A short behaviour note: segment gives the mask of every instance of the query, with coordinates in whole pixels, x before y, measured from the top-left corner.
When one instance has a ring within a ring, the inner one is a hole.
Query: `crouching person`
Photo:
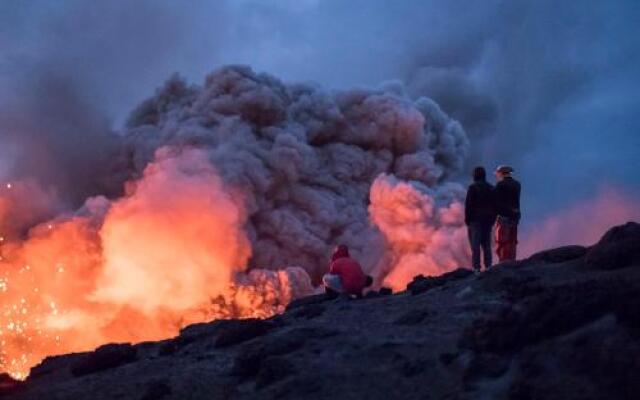
[[[326,293],[331,296],[336,296],[339,294],[354,295],[361,298],[363,289],[372,284],[372,278],[364,274],[362,268],[358,262],[350,257],[348,247],[344,245],[340,245],[335,248],[332,256],[328,274],[324,275],[323,280]]]

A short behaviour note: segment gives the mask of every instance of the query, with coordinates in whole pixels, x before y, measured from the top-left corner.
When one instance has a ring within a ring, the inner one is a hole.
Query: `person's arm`
[[[494,224],[497,217],[498,204],[497,206],[496,188],[493,186],[491,186],[490,197],[490,203],[492,214],[492,224],[493,222]]]
[[[473,206],[474,206],[473,192],[473,186],[469,186],[465,200],[465,224],[468,225],[471,221],[471,215],[472,215],[471,211]]]
[[[330,268],[329,273],[335,275],[341,275],[341,271],[342,267],[341,265],[343,258],[339,258],[332,262]]]
[[[494,202],[496,215],[503,215],[503,201],[502,199],[504,198],[503,191],[503,184],[500,182],[498,182],[495,187],[494,190]]]
[[[516,201],[517,209],[520,210],[520,206],[521,188],[521,184],[519,183],[517,184],[516,197]]]

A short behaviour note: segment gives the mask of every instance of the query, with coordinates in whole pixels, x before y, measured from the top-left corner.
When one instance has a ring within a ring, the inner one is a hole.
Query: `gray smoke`
[[[539,2],[490,0],[471,4],[466,1],[285,0],[267,3],[258,0],[191,2],[187,6],[171,1],[113,1],[96,4],[81,1],[49,2],[45,1],[0,3],[0,105],[36,94],[62,104],[55,90],[45,90],[38,76],[65,82],[95,117],[89,125],[103,131],[105,121],[121,123],[128,111],[174,70],[197,82],[211,69],[225,64],[244,63],[290,81],[318,81],[327,87],[377,86],[381,81],[400,79],[413,99],[422,96],[433,98],[447,114],[461,122],[473,145],[466,167],[512,163],[533,195],[524,197],[525,221],[534,221],[549,211],[593,194],[603,182],[639,191],[637,70],[640,68],[640,9],[636,1]],[[6,176],[17,157],[13,150],[1,149],[0,171]],[[546,190],[552,181],[560,188],[572,184],[576,190],[565,196],[560,190]],[[34,121],[42,107],[22,110]],[[74,172],[83,168],[59,168],[73,182]],[[63,151],[53,156],[56,160],[74,156]],[[0,124],[0,138],[6,138],[6,129]],[[48,135],[61,142],[66,135]]]
[[[87,195],[104,194],[117,198],[130,169],[139,170],[141,166],[118,165],[109,170],[95,160],[122,153],[109,133],[124,121],[129,110],[175,70],[198,82],[213,67],[240,62],[290,81],[319,81],[326,87],[376,87],[381,81],[402,81],[403,90],[391,83],[385,90],[402,90],[412,100],[427,96],[463,125],[472,145],[463,172],[475,165],[513,164],[526,185],[523,200],[525,226],[597,192],[603,184],[621,187],[623,192],[640,192],[638,156],[638,71],[640,63],[638,3],[625,1],[612,2],[490,1],[471,3],[464,1],[381,1],[291,0],[267,3],[256,0],[178,3],[169,1],[111,1],[97,4],[73,0],[61,2],[1,2],[0,11],[0,180],[31,176],[58,198],[55,209],[76,207]],[[466,180],[466,173],[455,179]],[[560,189],[571,186],[571,193]]]
[[[115,131],[131,108],[167,77],[172,70],[191,72],[194,60],[203,67],[214,54],[209,51],[215,46],[216,36],[208,35],[197,40],[191,37],[198,26],[216,22],[215,16],[197,23],[189,9],[176,9],[170,2],[142,1],[115,1],[95,3],[71,0],[54,4],[47,1],[21,2],[9,1],[0,3],[0,142],[0,181],[29,178],[57,194],[58,204],[48,215],[61,208],[73,209],[81,205],[88,196],[100,194],[116,197],[121,194],[121,183],[128,177],[113,175],[123,168],[104,161],[113,159],[120,151]],[[212,6],[209,11],[224,10],[224,5]],[[186,40],[190,40],[191,46],[183,46]]]
[[[446,115],[434,101],[423,97],[414,100],[386,90],[326,91],[316,86],[299,84],[288,85],[267,74],[257,74],[247,67],[224,67],[210,74],[202,87],[189,86],[176,75],[131,114],[123,134],[133,178],[141,173],[159,147],[195,147],[208,150],[211,161],[228,186],[243,193],[249,215],[247,229],[254,248],[251,265],[274,269],[289,265],[302,265],[316,281],[326,269],[326,260],[331,247],[338,243],[348,244],[370,271],[385,250],[383,237],[369,221],[368,206],[371,184],[378,175],[385,173],[413,183],[424,192],[437,188],[452,195],[441,197],[440,207],[460,199],[459,186],[451,187],[448,181],[462,169],[469,145],[466,135],[460,124]]]

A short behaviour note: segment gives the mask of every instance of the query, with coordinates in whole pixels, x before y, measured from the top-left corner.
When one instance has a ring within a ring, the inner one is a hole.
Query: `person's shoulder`
[[[477,189],[482,187],[484,182],[485,181],[473,181],[468,187],[469,190],[477,190]]]
[[[472,197],[477,190],[477,187],[475,183],[476,182],[469,184],[467,188],[467,198]]]
[[[348,257],[341,257],[335,260],[331,263],[332,267],[339,267],[344,266],[344,265],[349,263],[350,258]]]
[[[520,187],[520,182],[515,179],[512,177],[508,178],[510,179],[506,179],[500,182],[499,183],[499,184],[504,185],[508,187]]]
[[[336,265],[344,268],[350,268],[354,266],[359,264],[354,258],[348,257],[343,257],[339,259],[335,262],[341,261]]]

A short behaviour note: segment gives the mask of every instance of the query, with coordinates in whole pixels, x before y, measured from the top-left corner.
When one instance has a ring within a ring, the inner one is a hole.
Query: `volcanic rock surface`
[[[522,261],[501,264],[477,277],[463,269],[435,278],[416,277],[405,292],[394,294],[371,292],[363,299],[326,299],[321,295],[302,299],[291,304],[285,313],[266,320],[229,320],[189,326],[176,338],[154,343],[103,346],[94,352],[52,357],[33,369],[28,381],[19,384],[6,377],[0,384],[0,394],[16,400],[37,399],[134,399],[138,400],[181,399],[449,399],[640,399],[640,224],[630,223],[612,229],[592,248],[573,246],[544,251]]]

